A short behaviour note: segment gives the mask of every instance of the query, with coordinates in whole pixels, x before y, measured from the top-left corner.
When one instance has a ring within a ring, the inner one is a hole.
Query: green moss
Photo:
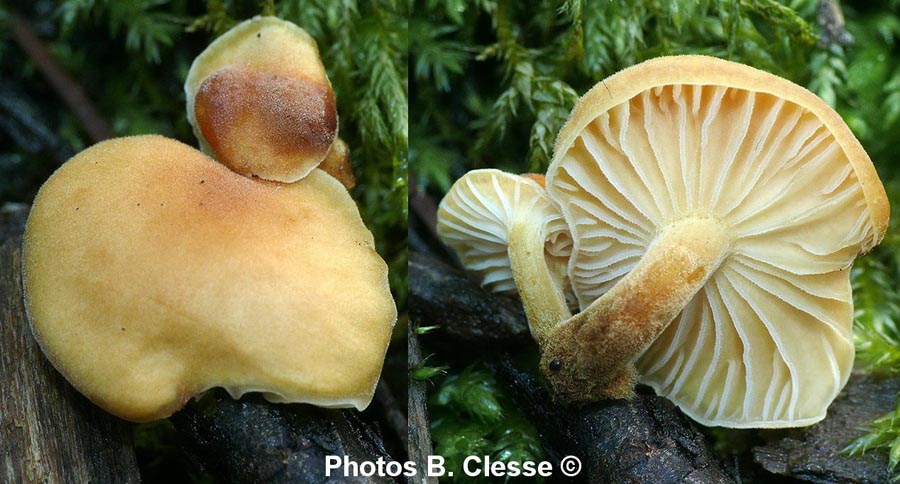
[[[431,418],[431,427],[435,453],[444,457],[447,470],[454,473],[454,477],[446,478],[447,482],[493,482],[489,479],[468,477],[463,472],[463,460],[470,456],[488,456],[495,461],[520,462],[541,460],[544,455],[537,432],[530,422],[520,414],[490,373],[477,366],[472,366],[444,379],[430,398],[429,407]],[[541,482],[531,479],[526,482]]]
[[[554,139],[580,93],[610,74],[648,58],[669,54],[696,53],[720,56],[775,72],[804,84],[817,77],[810,73],[810,61],[818,38],[814,30],[814,2],[793,2],[792,8],[771,0],[718,1],[704,0],[609,2],[538,2],[524,3],[507,0],[483,0],[469,3],[415,1],[409,28],[418,33],[410,47],[415,73],[412,89],[416,96],[412,111],[417,129],[410,152],[414,153],[413,171],[422,187],[445,190],[448,182],[470,168],[497,167],[517,172],[545,170],[551,156]]]

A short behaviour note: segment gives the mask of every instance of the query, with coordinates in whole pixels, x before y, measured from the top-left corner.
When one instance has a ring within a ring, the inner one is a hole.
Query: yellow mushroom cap
[[[388,286],[386,265],[375,252],[372,235],[363,224],[353,200],[341,184],[318,169],[297,183],[287,185],[244,178],[187,145],[159,136],[140,136],[104,141],[76,155],[53,174],[38,193],[26,227],[24,271],[27,305],[33,332],[50,361],[82,393],[109,412],[131,421],[148,421],[165,417],[182,407],[186,400],[212,387],[223,387],[236,397],[247,392],[261,392],[271,401],[309,403],[326,407],[366,407],[372,397],[397,313]]]
[[[494,169],[472,170],[455,182],[439,205],[437,229],[439,237],[458,254],[464,267],[479,274],[484,285],[494,292],[513,292],[516,288],[509,254],[510,234],[513,226],[517,224],[533,225],[544,234],[547,256],[561,280],[564,275],[565,263],[571,243],[565,223],[557,207],[549,198],[540,183],[531,177],[511,174]]]
[[[214,41],[194,60],[185,82],[188,119],[204,150],[238,173],[274,181],[293,182],[305,176],[325,158],[337,134],[338,126],[334,94],[319,56],[315,41],[300,27],[274,17],[256,17],[239,24]]]
[[[580,100],[558,138],[555,155],[547,176],[547,191],[561,207],[574,239],[568,274],[582,308],[587,308],[633,269],[663,233],[689,219],[715,221],[729,240],[721,263],[673,321],[634,362],[642,381],[677,404],[688,414],[704,424],[738,427],[778,427],[808,425],[823,419],[828,406],[847,381],[853,363],[852,302],[848,271],[855,257],[881,242],[887,226],[889,209],[884,189],[866,153],[839,116],[815,95],[784,79],[743,65],[704,56],[679,56],[654,59],[622,71],[597,85]],[[655,281],[666,286],[684,281]]]

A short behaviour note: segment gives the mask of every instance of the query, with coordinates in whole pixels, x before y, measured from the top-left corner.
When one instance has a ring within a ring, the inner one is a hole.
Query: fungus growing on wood
[[[636,378],[675,402],[690,416],[703,424],[736,427],[783,427],[809,425],[824,418],[827,408],[846,382],[853,363],[852,306],[849,270],[856,256],[879,244],[887,227],[889,208],[884,189],[867,154],[838,115],[812,93],[779,77],[745,66],[705,56],[676,56],[651,60],[620,72],[594,87],[579,101],[559,135],[546,181],[547,196],[560,208],[573,242],[567,272],[582,311],[572,317],[540,322],[541,370],[559,401],[580,402],[632,396]],[[531,319],[527,301],[560,298],[547,292],[548,285],[516,284]]]
[[[580,100],[558,138],[554,159],[548,171],[548,191],[561,207],[574,239],[569,274],[583,312],[556,328],[543,352],[543,371],[558,395],[573,400],[589,400],[608,390],[627,396],[631,385],[623,383],[633,364],[641,379],[703,424],[739,427],[775,427],[809,425],[824,418],[828,406],[846,382],[853,363],[852,304],[849,270],[856,256],[879,244],[887,227],[889,208],[884,189],[868,156],[840,117],[815,95],[785,79],[745,66],[701,55],[655,59],[626,70],[597,85]]]
[[[535,298],[528,297],[533,293],[520,293],[529,318],[531,331],[536,340],[541,341],[549,326],[570,316],[563,293],[566,261],[570,244],[568,233],[558,208],[548,197],[542,185],[543,177],[539,175],[515,175],[492,169],[472,170],[455,183],[439,206],[437,231],[441,239],[456,251],[465,267],[478,273],[482,278],[482,284],[494,292],[509,292],[526,285],[535,288]]]
[[[337,135],[338,125],[334,94],[319,56],[315,41],[300,27],[274,17],[255,17],[237,25],[210,44],[194,61],[185,82],[188,119],[201,143],[202,149],[238,173],[275,181],[292,182],[304,177],[325,159]]]
[[[33,332],[50,361],[82,393],[109,412],[134,422],[164,418],[180,408],[188,399],[212,387],[225,387],[235,398],[247,392],[260,392],[274,402],[304,402],[326,407],[366,407],[372,398],[397,313],[388,287],[387,266],[376,254],[373,241],[345,187],[318,169],[302,180],[288,185],[244,178],[187,145],[158,136],[140,136],[102,142],[76,155],[53,174],[38,192],[26,229],[24,271],[27,305]]]

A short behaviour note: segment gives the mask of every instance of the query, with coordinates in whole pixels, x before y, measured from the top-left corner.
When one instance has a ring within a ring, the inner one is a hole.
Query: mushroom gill
[[[530,175],[515,175],[492,169],[472,170],[457,181],[439,205],[437,227],[440,238],[455,250],[466,268],[478,273],[482,279],[482,284],[494,292],[512,292],[518,287],[531,287],[534,291],[526,292],[520,291],[533,335],[539,342],[551,326],[570,316],[563,291],[565,284],[565,266],[571,245],[569,234],[558,208],[548,197],[541,183],[543,178]]]
[[[551,196],[560,205],[574,240],[568,275],[583,312],[557,327],[544,356],[545,374],[558,391],[578,389],[572,400],[592,399],[581,387],[599,367],[620,365],[618,377],[631,371],[628,361],[605,362],[603,353],[594,356],[602,362],[571,363],[597,367],[565,375],[545,369],[551,359],[588,359],[565,346],[599,344],[585,338],[609,338],[604,344],[623,348],[621,357],[633,362],[640,379],[704,424],[740,427],[804,426],[823,419],[828,405],[847,381],[853,362],[852,305],[849,271],[855,257],[876,245],[884,235],[888,212],[886,197],[869,158],[836,113],[808,91],[778,77],[748,67],[708,57],[686,56],[652,60],[617,74],[585,95],[560,135],[546,185]],[[658,290],[625,292],[618,287],[623,281]],[[630,321],[647,312],[660,321]],[[677,243],[664,242],[670,251],[654,247],[668,237]],[[673,254],[684,252],[685,263],[673,262]],[[611,385],[617,374],[606,374],[604,382]],[[710,236],[721,228],[723,236]]]

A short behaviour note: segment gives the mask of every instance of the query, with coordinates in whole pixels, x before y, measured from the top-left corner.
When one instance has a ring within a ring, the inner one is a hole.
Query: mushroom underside
[[[828,404],[846,383],[853,362],[852,309],[848,268],[877,232],[857,173],[831,132],[808,108],[773,95],[717,85],[667,85],[648,89],[594,117],[550,168],[548,190],[561,207],[574,240],[568,273],[582,310],[604,296],[634,269],[652,243],[674,223],[696,217],[711,217],[726,225],[733,240],[711,278],[648,346],[633,355],[641,380],[674,401],[696,420],[713,425],[748,426],[793,426],[813,423],[823,418]]]

